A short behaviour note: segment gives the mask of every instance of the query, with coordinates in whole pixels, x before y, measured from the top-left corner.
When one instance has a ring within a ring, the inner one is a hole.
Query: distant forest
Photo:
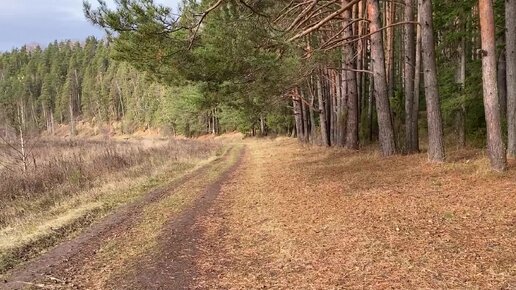
[[[190,84],[185,82],[175,86],[164,85],[152,78],[148,73],[139,71],[126,62],[114,60],[110,55],[112,50],[107,41],[90,37],[81,43],[69,41],[55,42],[42,49],[38,46],[32,47],[24,47],[0,54],[0,124],[9,126],[14,132],[21,123],[26,130],[35,133],[45,130],[51,134],[59,124],[69,124],[71,136],[75,134],[75,124],[79,121],[85,121],[95,125],[103,125],[120,121],[122,133],[131,133],[137,129],[158,128],[170,134],[195,135],[220,132],[219,118],[215,115],[220,109],[202,97],[199,85]],[[224,123],[225,130],[238,130],[239,126],[234,114],[230,114]]]

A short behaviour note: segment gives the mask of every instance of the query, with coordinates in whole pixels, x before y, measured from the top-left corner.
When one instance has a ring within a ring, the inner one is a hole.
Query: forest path
[[[487,160],[475,151],[450,154],[450,162],[439,166],[427,163],[425,154],[382,158],[375,152],[365,150],[361,153],[337,149],[302,146],[292,139],[278,138],[274,140],[245,140],[245,150],[235,148],[218,162],[208,166],[169,191],[161,200],[147,205],[136,213],[136,222],[117,226],[107,235],[94,239],[98,244],[87,243],[83,254],[38,271],[42,286],[94,289],[259,289],[440,288],[516,288],[516,172],[513,165],[505,175],[490,172]]]
[[[291,139],[280,138],[266,141],[249,141],[242,164],[229,181],[224,183],[210,216],[200,221],[203,235],[199,242],[201,250],[195,259],[197,275],[192,285],[199,289],[350,289],[377,288],[426,289],[451,288],[516,289],[516,172],[513,165],[506,176],[490,172],[487,160],[480,151],[449,152],[449,162],[438,166],[428,163],[426,154],[381,158],[377,152],[365,149],[359,153],[337,148],[328,149],[315,146],[304,146]]]

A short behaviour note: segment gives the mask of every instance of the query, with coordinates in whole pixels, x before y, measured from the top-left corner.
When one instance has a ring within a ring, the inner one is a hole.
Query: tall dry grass
[[[139,176],[147,174],[155,168],[167,162],[185,162],[192,159],[205,159],[212,155],[220,147],[212,142],[199,142],[191,140],[127,141],[100,141],[78,140],[70,141],[56,140],[37,141],[31,151],[31,157],[29,169],[24,172],[21,165],[11,163],[9,167],[0,168],[0,228],[7,225],[13,220],[33,210],[43,210],[51,207],[66,198],[92,187],[103,178],[113,173],[121,173],[132,176]],[[5,146],[1,150],[8,150]]]

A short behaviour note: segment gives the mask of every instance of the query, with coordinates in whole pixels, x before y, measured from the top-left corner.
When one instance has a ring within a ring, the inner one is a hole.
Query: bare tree
[[[30,138],[28,127],[25,118],[25,106],[21,100],[16,106],[16,116],[14,122],[9,125],[6,119],[5,121],[2,134],[0,134],[0,165],[9,170],[18,170],[15,168],[20,167],[23,172],[27,172],[30,165],[36,166],[36,161],[32,153],[32,150],[37,140],[36,138]]]

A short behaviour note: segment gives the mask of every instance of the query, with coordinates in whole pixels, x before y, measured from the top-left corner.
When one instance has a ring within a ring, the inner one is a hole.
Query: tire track
[[[236,162],[213,182],[208,185],[203,193],[194,203],[166,225],[159,238],[158,245],[150,254],[139,262],[136,268],[128,272],[124,276],[116,277],[108,283],[108,289],[191,289],[197,274],[197,268],[196,259],[203,233],[202,228],[197,225],[197,221],[209,214],[209,209],[213,207],[220,192],[222,184],[228,181],[229,177],[238,169],[242,162],[245,149],[241,149]]]
[[[105,241],[116,238],[126,232],[138,222],[145,207],[161,200],[165,197],[174,194],[174,190],[190,182],[195,182],[196,179],[202,178],[215,166],[220,163],[228,162],[234,148],[229,148],[223,156],[165,185],[151,191],[135,202],[122,206],[114,212],[91,226],[78,236],[55,247],[39,257],[6,273],[7,279],[0,283],[0,289],[22,289],[27,286],[44,287],[50,287],[81,288],[71,283],[72,279],[81,269],[85,261],[94,257]],[[206,192],[193,207],[180,214],[178,222],[172,221],[171,226],[175,224],[179,227],[188,225],[185,218],[192,216],[201,209],[199,205],[210,199],[221,185],[216,184],[222,182],[229,171],[234,170],[236,163],[214,183],[210,185]],[[46,285],[41,282],[50,280],[55,285]]]

